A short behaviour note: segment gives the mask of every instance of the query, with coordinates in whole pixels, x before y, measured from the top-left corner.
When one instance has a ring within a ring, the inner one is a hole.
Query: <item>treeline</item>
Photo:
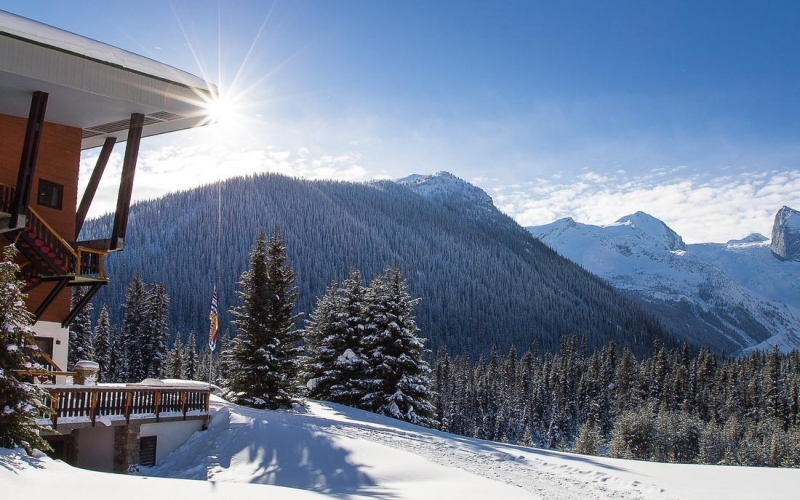
[[[575,336],[563,337],[560,353],[542,353],[537,345],[520,356],[513,347],[504,357],[495,348],[488,357],[474,361],[465,356],[451,358],[444,349],[438,352],[434,368],[436,417],[444,431],[491,440],[624,458],[691,463],[794,467],[800,465],[799,389],[800,353],[780,354],[777,348],[767,353],[757,352],[738,358],[723,357],[703,349],[694,354],[688,347],[668,349],[656,342],[652,356],[637,358],[626,347],[620,351],[615,344],[590,352]]]
[[[93,305],[89,305],[77,316],[70,327],[70,346],[68,356],[68,368],[71,369],[75,362],[84,359],[96,361],[99,365],[99,382],[140,382],[147,378],[161,379],[166,378],[192,379],[209,381],[216,363],[207,345],[198,350],[195,332],[190,332],[186,342],[182,343],[180,333],[171,333],[167,322],[170,300],[163,285],[157,282],[147,285],[137,273],[127,285],[123,307],[124,315],[121,323],[112,323],[107,305],[102,306],[94,327],[91,320]],[[78,288],[73,296],[73,303],[78,302],[83,295]],[[229,342],[229,335],[226,331],[221,342]]]

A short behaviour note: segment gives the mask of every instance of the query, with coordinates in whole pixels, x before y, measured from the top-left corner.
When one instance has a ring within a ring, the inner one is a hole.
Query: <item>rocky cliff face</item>
[[[800,212],[786,206],[783,206],[776,215],[772,235],[771,249],[775,255],[784,260],[800,262]]]

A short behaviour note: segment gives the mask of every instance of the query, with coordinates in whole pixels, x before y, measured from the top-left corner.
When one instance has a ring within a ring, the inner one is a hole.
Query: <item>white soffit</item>
[[[144,137],[205,125],[208,121],[208,105],[217,95],[216,87],[200,78],[172,67],[130,52],[0,10],[0,114],[28,117],[32,93],[40,90],[49,94],[45,120],[83,129],[82,150],[102,145],[106,137],[113,136],[120,141],[126,140],[131,113],[145,114]]]

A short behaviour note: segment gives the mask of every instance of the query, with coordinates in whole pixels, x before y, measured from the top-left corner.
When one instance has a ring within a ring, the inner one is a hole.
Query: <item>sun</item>
[[[209,101],[205,104],[208,120],[210,124],[218,124],[224,127],[236,122],[236,117],[239,113],[234,103],[222,96],[216,96],[216,98]]]

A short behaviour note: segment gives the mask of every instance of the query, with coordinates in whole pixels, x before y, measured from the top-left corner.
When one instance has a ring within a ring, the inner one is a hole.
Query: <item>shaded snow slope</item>
[[[546,499],[550,500],[593,499],[776,499],[791,497],[800,478],[800,470],[664,464],[593,457],[508,445],[446,434],[334,404],[309,402],[305,410],[276,412],[243,408],[212,398],[212,423],[207,431],[199,432],[157,467],[141,469],[142,475],[163,477],[137,477],[89,472],[47,459],[27,458],[9,450],[0,450],[0,481],[4,498],[37,498],[57,492],[60,500],[94,497],[128,500],[167,498],[190,498],[194,500],[261,498],[304,499],[329,497],[355,499]]]
[[[755,234],[723,244],[686,245],[680,236],[661,221],[641,211],[606,226],[595,226],[578,223],[571,219],[563,219],[547,225],[527,228],[532,234],[564,256],[603,278],[615,286],[643,299],[673,332],[688,341],[722,350],[730,351],[779,345],[783,351],[800,347],[800,263],[776,259],[765,236]]]

